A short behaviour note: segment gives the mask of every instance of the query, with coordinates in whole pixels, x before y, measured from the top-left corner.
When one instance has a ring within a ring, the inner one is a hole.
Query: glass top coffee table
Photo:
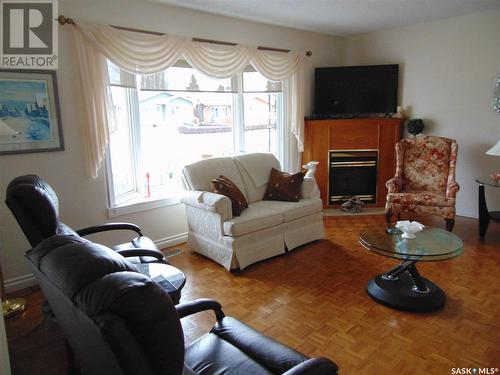
[[[361,233],[359,241],[362,246],[371,251],[383,256],[403,260],[399,265],[369,281],[366,287],[367,293],[376,301],[386,306],[399,310],[417,312],[426,312],[439,309],[444,305],[446,298],[444,293],[436,284],[421,276],[415,264],[420,261],[439,261],[453,258],[461,254],[463,250],[463,241],[455,235],[442,229],[431,227],[426,227],[416,234],[416,239],[403,239],[399,230],[392,234],[386,233],[384,227],[379,230]]]

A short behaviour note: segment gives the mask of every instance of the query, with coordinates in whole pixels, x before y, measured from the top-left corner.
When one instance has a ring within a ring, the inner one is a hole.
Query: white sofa
[[[262,201],[266,188],[268,179],[272,168],[280,170],[280,163],[272,154],[256,153],[237,156],[207,159],[185,166],[182,171],[184,190],[180,200],[185,204],[188,223],[188,246],[193,250],[219,263],[227,269],[242,269],[253,263],[284,253],[306,243],[324,238],[324,229],[322,215],[322,203],[314,177],[306,176],[301,187],[300,202]],[[230,198],[211,192],[211,180],[222,175],[226,176],[241,190],[250,205],[238,216],[233,217]]]

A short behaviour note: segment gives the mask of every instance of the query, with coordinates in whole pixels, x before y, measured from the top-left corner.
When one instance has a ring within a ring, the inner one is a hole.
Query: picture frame
[[[64,151],[64,145],[58,93],[56,71],[34,70],[14,70],[0,69],[0,155],[26,153],[54,151]]]

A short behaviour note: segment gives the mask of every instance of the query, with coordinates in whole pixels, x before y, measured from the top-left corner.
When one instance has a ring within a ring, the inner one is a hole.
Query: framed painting
[[[56,75],[55,71],[21,70],[0,70],[0,155],[7,154],[53,151],[64,151],[64,146],[60,113]]]

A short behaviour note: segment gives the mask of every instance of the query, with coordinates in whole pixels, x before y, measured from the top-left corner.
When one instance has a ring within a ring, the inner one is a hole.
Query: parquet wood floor
[[[465,241],[464,254],[449,261],[419,263],[420,272],[441,287],[447,295],[446,305],[441,311],[422,314],[395,311],[378,304],[369,298],[364,288],[370,278],[391,268],[397,261],[371,253],[358,244],[358,234],[364,230],[384,226],[384,215],[359,216],[325,217],[327,239],[303,246],[287,255],[274,258],[251,266],[239,273],[229,273],[215,263],[189,250],[186,245],[179,246],[185,253],[171,258],[171,263],[186,273],[187,281],[181,302],[203,297],[214,298],[222,303],[226,315],[233,316],[266,334],[310,356],[324,356],[332,359],[339,365],[341,374],[450,374],[453,367],[500,367],[500,278],[498,274],[500,261],[500,223],[491,223],[486,237],[482,239],[478,236],[477,219],[458,218],[454,232]],[[6,321],[14,374],[63,374],[65,366],[64,346],[58,328],[45,321],[42,326],[26,336],[19,337],[29,321],[28,312],[39,308],[42,293],[36,292],[28,297],[32,304],[25,315]],[[210,329],[214,322],[213,314],[206,312],[183,320],[186,342],[190,342]],[[422,219],[425,224],[444,227],[444,220]]]

